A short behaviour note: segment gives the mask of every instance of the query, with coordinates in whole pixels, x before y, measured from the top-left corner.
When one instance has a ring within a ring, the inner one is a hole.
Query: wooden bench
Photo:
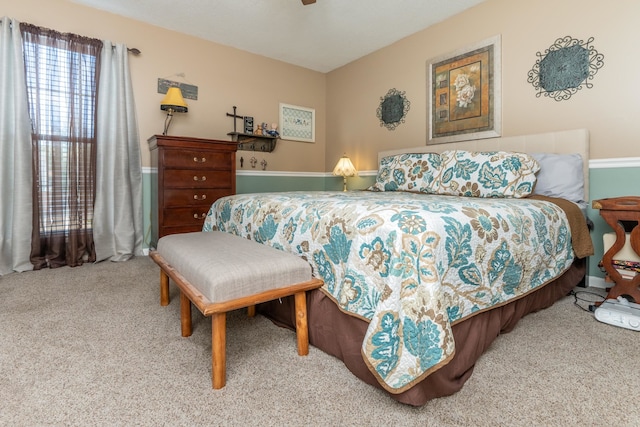
[[[157,250],[151,251],[150,256],[160,267],[161,305],[169,305],[169,277],[173,280],[180,289],[180,311],[182,336],[187,337],[192,335],[191,302],[205,315],[212,317],[212,387],[217,390],[225,386],[226,379],[226,313],[231,310],[248,307],[250,316],[254,316],[256,304],[288,296],[294,295],[298,355],[308,355],[308,336],[306,298],[306,291],[322,287],[323,281],[312,277],[310,265],[298,256],[230,234],[215,231],[168,235],[159,239]]]

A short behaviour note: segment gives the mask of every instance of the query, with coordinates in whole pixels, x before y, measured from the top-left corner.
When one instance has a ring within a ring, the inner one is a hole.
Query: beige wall
[[[429,59],[460,49],[500,33],[502,42],[502,134],[506,136],[584,127],[591,131],[591,158],[640,157],[640,88],[635,75],[640,66],[640,57],[635,46],[640,38],[640,2],[636,0],[617,0],[613,2],[574,0],[489,0],[444,22],[409,37],[328,74],[327,95],[328,115],[326,169],[330,168],[345,151],[360,171],[376,169],[376,153],[381,150],[427,144],[427,87],[426,70]],[[527,80],[527,73],[535,64],[537,52],[543,52],[557,39],[568,35],[583,40],[594,37],[593,46],[604,55],[604,65],[595,76],[592,89],[583,89],[568,100],[559,102],[547,97],[536,97],[536,90]],[[392,132],[380,126],[375,112],[381,98],[391,87],[405,92],[411,104],[405,123]]]
[[[274,153],[240,152],[247,159],[253,155],[268,162],[268,171],[330,171],[344,152],[350,156],[359,170],[375,170],[377,152],[386,149],[424,145],[427,139],[427,84],[426,71],[428,60],[499,34],[502,39],[502,134],[506,136],[529,133],[585,127],[591,131],[591,158],[640,157],[640,90],[634,74],[640,67],[640,55],[635,54],[635,46],[640,34],[637,18],[640,14],[640,3],[636,0],[617,0],[613,2],[585,2],[581,0],[489,0],[429,29],[422,31],[330,73],[322,74],[85,7],[63,0],[1,0],[5,16],[34,24],[126,44],[143,50],[142,56],[130,58],[137,106],[144,166],[150,164],[146,140],[151,134],[161,133],[165,115],[158,107],[162,96],[156,92],[157,78],[164,77],[185,81],[172,75],[184,72],[187,83],[199,86],[199,100],[189,100],[189,113],[175,116],[169,134],[228,140],[226,133],[233,129],[232,120],[224,115],[237,105],[239,114],[253,116],[257,122],[277,122],[279,101],[316,109],[316,144],[280,140]],[[604,55],[604,65],[592,80],[593,88],[582,90],[567,101],[558,102],[546,97],[537,98],[535,89],[527,81],[527,73],[534,65],[537,52],[544,51],[558,38],[567,35],[584,40],[594,36],[593,46]],[[405,123],[392,132],[381,126],[375,114],[381,98],[391,87],[404,91],[411,104]]]
[[[3,15],[22,21],[64,32],[71,32],[90,37],[106,39],[140,49],[143,54],[137,57],[130,55],[130,65],[135,93],[144,166],[149,165],[149,153],[146,141],[151,135],[162,133],[165,115],[158,107],[163,95],[157,93],[157,78],[166,78],[198,86],[198,100],[188,100],[189,113],[175,115],[168,134],[228,140],[227,133],[233,131],[233,120],[225,115],[236,105],[240,115],[253,116],[257,122],[277,122],[279,102],[309,107],[316,109],[316,140],[314,144],[290,141],[279,141],[274,153],[238,152],[248,160],[253,154],[260,162],[263,158],[268,162],[267,170],[322,172],[325,164],[326,74],[316,72],[192,37],[166,30],[62,0],[0,0]],[[173,75],[184,72],[185,79]],[[250,168],[246,160],[244,169]]]

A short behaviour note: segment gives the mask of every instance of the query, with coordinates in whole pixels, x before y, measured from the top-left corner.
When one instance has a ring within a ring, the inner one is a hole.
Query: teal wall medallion
[[[537,92],[536,97],[544,96],[552,98],[558,101],[567,100],[584,87],[590,88],[594,85],[590,81],[604,64],[604,55],[597,52],[591,44],[595,38],[590,38],[585,41],[566,36],[558,39],[545,51],[536,53],[538,58],[533,67],[528,73],[527,81],[533,85]]]
[[[398,126],[405,121],[404,119],[410,107],[410,103],[405,96],[405,92],[396,90],[396,89],[392,87],[384,97],[380,97],[380,103],[377,109],[377,116],[380,121],[380,127],[384,126],[389,130],[393,131]]]

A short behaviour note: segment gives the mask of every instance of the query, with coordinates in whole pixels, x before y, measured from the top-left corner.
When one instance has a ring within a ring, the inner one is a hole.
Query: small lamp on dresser
[[[333,175],[339,176],[343,176],[343,191],[347,192],[347,177],[351,177],[356,175],[357,171],[350,159],[344,154],[340,159],[336,165],[333,171]]]
[[[162,111],[167,111],[167,116],[165,120],[163,135],[167,135],[168,129],[172,119],[174,112],[180,112],[184,113],[188,112],[188,105],[185,101],[182,95],[181,89],[178,87],[169,87],[165,96],[161,103],[160,107]]]

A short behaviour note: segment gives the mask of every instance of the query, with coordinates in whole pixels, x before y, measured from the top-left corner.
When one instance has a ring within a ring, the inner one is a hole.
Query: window
[[[29,109],[32,127],[34,196],[34,229],[39,231],[39,241],[32,244],[32,262],[35,251],[39,251],[44,262],[50,263],[51,253],[61,257],[72,246],[79,246],[81,257],[94,250],[91,233],[95,195],[96,111],[96,100],[101,41],[41,28],[26,24],[21,24]],[[67,264],[73,265],[66,254]],[[46,248],[52,244],[56,248]]]

